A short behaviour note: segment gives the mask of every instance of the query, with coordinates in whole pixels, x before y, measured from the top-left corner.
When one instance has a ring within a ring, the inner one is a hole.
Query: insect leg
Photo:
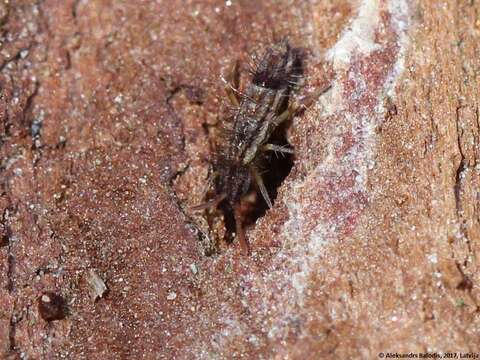
[[[205,195],[211,186],[213,182],[218,176],[219,175],[217,171],[214,171],[208,175],[207,180],[207,181],[203,190],[202,191],[203,196],[205,196]],[[210,173],[210,168],[209,167],[209,171]]]
[[[323,87],[316,90],[312,93],[304,97],[299,101],[298,101],[296,105],[297,109],[302,108],[302,109],[306,109],[313,105],[313,103],[319,99],[322,95],[331,89],[331,84],[328,84],[324,86]]]
[[[244,230],[242,224],[242,218],[240,213],[239,206],[235,206],[234,209],[234,215],[236,230],[236,235],[238,239],[241,248],[244,255],[248,255],[249,253],[249,248],[248,243],[245,236]]]
[[[236,94],[238,93],[239,80],[238,61],[235,61],[229,74],[228,79],[224,79],[223,80],[225,84],[225,91],[228,98],[234,107],[239,107],[239,100]]]
[[[209,208],[218,206],[219,203],[225,199],[227,195],[224,193],[202,204],[191,207],[190,209],[194,211],[198,211],[203,210]]]
[[[260,191],[263,197],[269,208],[272,208],[273,206],[271,201],[269,195],[262,178],[260,174],[257,169],[252,166],[251,165],[251,170],[253,174]]]
[[[276,127],[288,119],[295,115],[302,105],[298,103],[295,101],[291,101],[289,104],[287,109],[279,115],[273,119],[274,128],[275,127]]]
[[[311,95],[301,101],[291,101],[287,109],[273,120],[273,123],[275,127],[279,125],[288,119],[293,116],[300,110],[304,110],[311,106],[319,97],[330,89],[332,85],[328,85],[316,91]]]
[[[209,201],[191,207],[190,209],[194,211],[198,211],[213,207],[216,207],[226,196],[225,194],[221,194]],[[207,181],[203,190],[202,191],[202,198],[203,198],[209,189],[213,182],[217,177],[219,173],[215,171],[209,174],[207,178]],[[210,166],[209,171],[210,172],[211,168]]]

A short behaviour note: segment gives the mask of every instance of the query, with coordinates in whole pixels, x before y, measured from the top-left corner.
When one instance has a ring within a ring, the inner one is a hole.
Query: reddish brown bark
[[[0,354],[6,358],[204,358],[375,358],[379,352],[477,351],[479,334],[478,283],[480,156],[479,84],[480,4],[475,1],[367,1],[126,1],[24,1],[0,3],[1,44],[0,70]],[[330,83],[333,87],[289,126],[288,139],[295,148],[295,160],[291,173],[280,186],[274,206],[247,231],[251,256],[241,256],[238,244],[221,244],[218,255],[205,256],[202,251],[225,232],[222,218],[192,213],[189,207],[202,203],[212,153],[211,138],[222,115],[223,84],[220,80],[235,60],[245,64],[249,52],[284,36],[310,52],[304,91],[310,94]],[[44,320],[37,300],[46,292],[61,295],[68,310],[64,319]],[[99,298],[92,296],[88,278],[93,270],[109,290]]]

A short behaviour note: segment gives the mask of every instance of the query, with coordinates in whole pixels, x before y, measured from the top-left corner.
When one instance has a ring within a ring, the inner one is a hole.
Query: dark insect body
[[[231,118],[224,126],[224,131],[221,148],[214,161],[214,185],[215,195],[212,200],[194,208],[201,209],[219,205],[223,212],[227,221],[234,222],[236,234],[244,253],[248,253],[248,245],[244,234],[240,209],[240,201],[247,193],[254,179],[267,205],[271,208],[272,204],[267,190],[260,174],[260,169],[268,160],[267,152],[271,151],[287,153],[293,153],[292,149],[285,147],[268,143],[276,128],[295,113],[297,107],[291,97],[302,77],[304,53],[302,49],[291,47],[287,41],[283,40],[264,51],[262,55],[258,57],[250,70],[250,82],[243,92],[238,91],[235,87],[229,84],[226,89],[227,94],[235,109]]]

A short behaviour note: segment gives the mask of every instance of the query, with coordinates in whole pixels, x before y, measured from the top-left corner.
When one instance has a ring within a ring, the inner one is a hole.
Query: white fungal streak
[[[379,21],[379,0],[370,0],[368,1],[362,1],[358,10],[358,16],[354,19],[349,27],[340,39],[327,53],[327,60],[332,61],[334,68],[338,69],[340,67],[350,64],[351,55],[356,52],[357,53],[367,54],[380,48],[379,44],[375,43],[375,30],[377,29]]]
[[[385,86],[386,94],[391,97],[395,97],[395,89],[396,79],[403,73],[405,66],[405,54],[409,43],[407,34],[408,28],[408,15],[409,13],[407,0],[397,1],[392,0],[388,4],[389,13],[397,15],[392,17],[392,25],[398,35],[399,53],[393,70]]]
[[[334,46],[326,52],[326,60],[331,62],[335,71],[340,71],[346,68],[350,65],[352,54],[358,54],[364,57],[376,50],[380,49],[380,45],[375,42],[375,30],[377,29],[379,21],[379,0],[368,0],[361,2],[358,11],[358,15],[351,23],[344,32],[342,36]],[[331,90],[325,96],[320,99],[320,107],[324,116],[328,116],[340,111],[344,111],[344,106],[342,97],[343,85],[337,80],[332,86]],[[364,79],[355,79],[360,82]]]
[[[311,274],[321,272],[320,259],[327,245],[337,239],[338,233],[337,224],[344,222],[350,214],[348,209],[336,219],[329,223],[324,219],[317,219],[317,224],[309,234],[304,232],[304,223],[312,218],[311,210],[314,206],[321,208],[327,199],[302,199],[301,195],[309,188],[317,186],[324,181],[326,176],[343,176],[354,170],[356,174],[354,186],[343,193],[334,194],[339,199],[346,199],[354,193],[366,193],[366,185],[368,178],[368,171],[374,167],[375,137],[375,127],[383,118],[383,103],[385,95],[393,96],[397,80],[404,70],[404,58],[408,43],[407,31],[408,27],[408,0],[364,0],[359,5],[358,14],[345,31],[340,39],[327,53],[327,59],[331,61],[337,74],[347,74],[352,62],[366,57],[385,46],[394,46],[396,59],[378,94],[373,94],[376,98],[375,110],[348,111],[348,101],[372,92],[368,87],[364,73],[352,72],[350,80],[354,87],[349,99],[345,99],[343,78],[335,80],[330,91],[321,98],[318,105],[323,117],[327,115],[341,118],[336,138],[332,138],[327,146],[328,154],[304,180],[291,185],[292,190],[286,202],[289,213],[289,220],[284,226],[283,233],[285,237],[283,250],[278,256],[276,263],[283,264],[280,271],[270,273],[269,278],[264,285],[272,293],[277,292],[276,301],[278,308],[278,317],[272,316],[268,334],[270,338],[281,339],[288,329],[287,325],[296,315],[307,294],[308,282]],[[381,46],[375,40],[377,30],[382,26],[380,18],[381,11],[386,11],[391,15],[390,31],[396,32],[396,42]],[[355,142],[346,155],[340,159],[334,154],[338,143],[343,143],[345,134],[350,129]],[[266,309],[272,304],[264,304]]]
[[[351,124],[352,135],[357,142],[342,160],[342,164],[338,164],[338,159],[334,154],[335,148],[332,142],[341,140],[341,134],[329,144],[327,144],[328,155],[305,180],[292,186],[294,190],[291,199],[287,204],[289,210],[290,220],[286,223],[284,228],[289,240],[295,243],[305,217],[304,212],[309,207],[297,200],[304,187],[314,183],[325,174],[332,175],[332,169],[336,169],[339,174],[351,167],[356,172],[354,192],[365,191],[368,172],[374,165],[373,154],[375,147],[375,126],[382,116],[384,94],[393,95],[396,82],[404,67],[404,57],[407,46],[408,5],[406,0],[392,0],[385,5],[378,0],[363,0],[359,6],[358,15],[353,21],[336,44],[327,52],[327,56],[332,62],[335,70],[339,73],[349,68],[352,57],[363,58],[369,55],[374,51],[381,50],[380,45],[375,42],[375,34],[380,24],[380,11],[386,7],[391,15],[393,28],[398,38],[398,44],[397,58],[392,70],[388,75],[382,93],[377,95],[376,112],[361,114],[354,112],[345,111],[348,99],[344,99],[342,81],[335,81],[329,94],[321,99],[322,116],[341,114],[347,124]],[[319,221],[312,234],[305,234],[309,240],[308,244],[298,244],[301,273],[310,273],[314,266],[311,262],[311,257],[319,252],[328,243],[327,239],[335,239],[335,225],[324,224]],[[352,80],[356,86],[350,97],[360,96],[364,92],[369,90],[365,85],[364,74],[354,74]],[[295,277],[294,286],[298,289],[303,288],[298,283],[298,277]]]

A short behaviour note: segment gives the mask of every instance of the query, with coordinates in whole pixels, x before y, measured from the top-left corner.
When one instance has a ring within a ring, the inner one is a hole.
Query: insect
[[[194,211],[218,206],[223,212],[227,221],[231,218],[235,224],[235,232],[244,254],[248,254],[249,249],[242,224],[242,217],[240,209],[240,201],[247,194],[254,180],[268,207],[272,208],[272,202],[259,170],[268,162],[268,152],[293,153],[293,149],[283,146],[269,143],[272,134],[278,126],[294,115],[298,108],[292,97],[303,75],[304,51],[300,48],[292,47],[287,40],[282,40],[262,52],[254,61],[249,70],[249,83],[242,92],[235,86],[226,81],[226,92],[234,109],[229,121],[225,121],[222,138],[222,145],[213,162],[213,174],[214,194],[213,198],[203,204],[193,207]],[[234,80],[238,69],[236,65],[232,71]]]

